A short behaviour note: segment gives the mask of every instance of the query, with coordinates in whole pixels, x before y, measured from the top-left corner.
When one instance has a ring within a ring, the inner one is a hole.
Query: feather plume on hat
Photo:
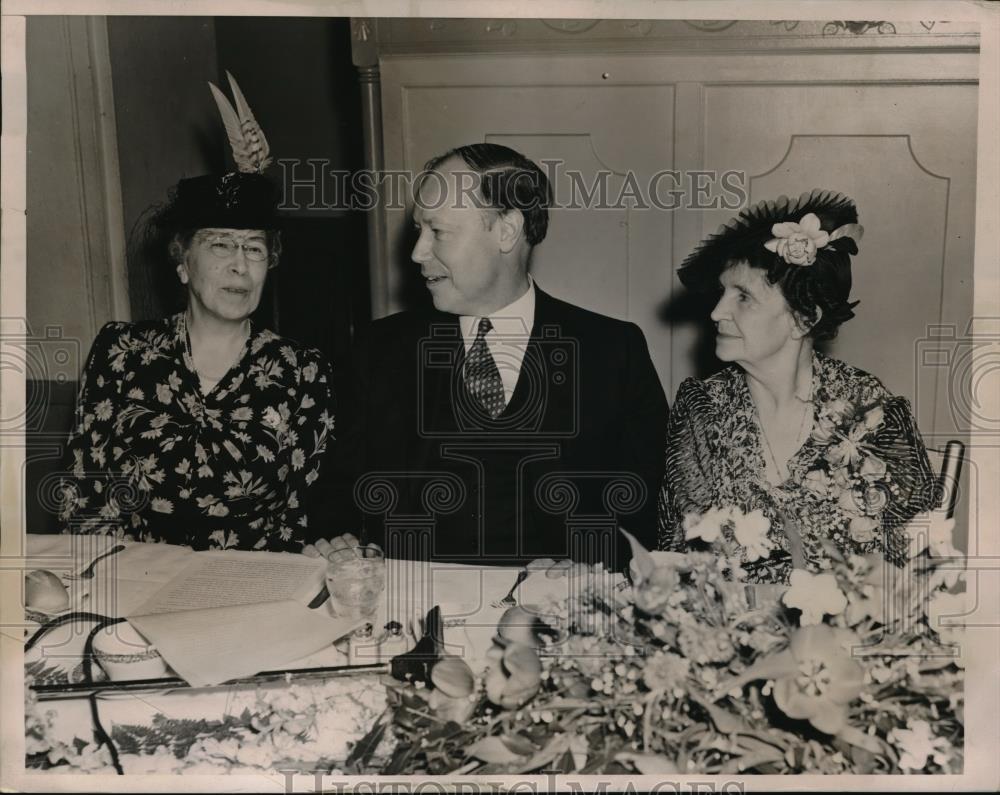
[[[209,81],[209,86],[217,105],[229,139],[237,169],[242,173],[262,173],[272,163],[268,142],[260,126],[256,120],[237,83],[229,71],[225,71],[235,100],[235,108],[217,86]]]
[[[136,223],[129,237],[129,258],[168,265],[168,273],[176,263],[173,254],[168,254],[174,241],[199,229],[239,229],[262,230],[267,233],[271,268],[280,259],[282,222],[278,211],[281,196],[276,186],[263,172],[271,162],[269,145],[234,78],[226,71],[235,102],[235,108],[215,85],[208,83],[219,109],[232,149],[236,169],[183,178],[170,188],[165,201],[148,208]],[[169,295],[177,282],[172,272],[166,290]]]

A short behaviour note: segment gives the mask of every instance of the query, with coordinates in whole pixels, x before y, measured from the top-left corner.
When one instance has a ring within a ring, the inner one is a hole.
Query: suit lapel
[[[530,335],[516,386],[510,402],[505,410],[504,415],[525,411],[529,400],[536,403],[539,409],[543,409],[548,405],[551,386],[545,358],[550,341],[558,339],[561,334],[558,321],[553,312],[553,300],[535,284],[536,297],[534,318]]]

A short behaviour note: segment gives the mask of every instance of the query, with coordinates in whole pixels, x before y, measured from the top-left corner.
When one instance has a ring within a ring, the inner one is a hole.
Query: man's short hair
[[[480,192],[488,206],[501,211],[518,210],[523,214],[525,239],[532,246],[539,244],[545,238],[548,224],[548,208],[552,202],[551,188],[545,173],[531,160],[519,152],[503,145],[488,143],[476,143],[455,148],[429,160],[425,166],[425,171],[436,171],[444,161],[454,157],[460,158],[471,169],[480,175]]]

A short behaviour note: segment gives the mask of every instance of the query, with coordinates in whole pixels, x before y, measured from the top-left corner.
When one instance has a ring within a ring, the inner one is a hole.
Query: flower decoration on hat
[[[829,234],[821,229],[820,220],[814,213],[808,213],[801,218],[799,222],[783,222],[772,225],[772,233],[776,236],[764,244],[767,249],[777,253],[788,263],[803,266],[810,266],[815,262],[817,249],[826,246],[830,238]]]
[[[847,235],[857,241],[861,239],[863,228],[858,224],[845,224],[830,234],[821,228],[821,221],[816,214],[811,212],[804,215],[797,223],[790,221],[775,223],[770,231],[775,237],[765,242],[765,248],[780,255],[787,263],[799,266],[811,266],[816,260],[817,250],[825,247],[834,240]]]

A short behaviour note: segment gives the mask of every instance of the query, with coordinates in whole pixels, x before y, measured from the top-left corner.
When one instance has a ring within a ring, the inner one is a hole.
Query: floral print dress
[[[207,394],[202,394],[192,358],[184,313],[163,320],[138,323],[111,322],[103,327],[93,345],[82,378],[60,491],[60,518],[65,532],[128,535],[140,540],[188,545],[196,549],[298,550],[313,537],[308,521],[307,492],[318,477],[319,466],[334,429],[331,368],[318,350],[304,348],[267,330],[252,332],[238,361]]]
[[[787,582],[791,568],[791,546],[785,524],[792,524],[800,539],[806,565],[813,572],[830,566],[823,547],[831,542],[842,552],[864,554],[877,551],[896,564],[904,562],[908,542],[898,528],[919,512],[930,509],[934,501],[935,482],[925,449],[906,400],[891,395],[876,377],[821,354],[813,353],[812,376],[813,431],[788,463],[789,478],[775,487],[765,477],[765,461],[757,414],[743,371],[734,365],[703,381],[691,378],[683,381],[671,411],[668,429],[666,472],[659,499],[659,548],[681,551],[689,546],[685,537],[685,517],[733,507],[746,514],[759,509],[770,523],[766,537],[775,551],[761,561],[742,561],[748,582]]]

